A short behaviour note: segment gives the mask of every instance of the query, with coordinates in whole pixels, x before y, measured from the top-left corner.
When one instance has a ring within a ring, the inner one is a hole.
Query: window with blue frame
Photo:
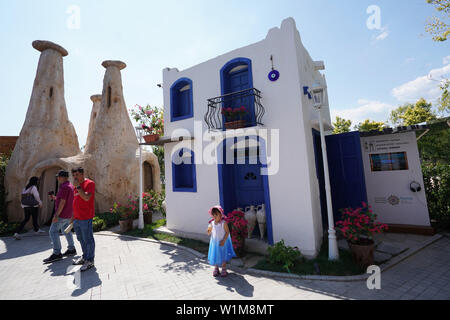
[[[194,152],[188,149],[184,148],[174,153],[172,160],[172,174],[173,192],[196,192],[196,172],[194,160]]]
[[[192,80],[185,78],[181,78],[176,81],[171,87],[170,92],[171,114],[171,121],[181,120],[193,117],[193,95]]]

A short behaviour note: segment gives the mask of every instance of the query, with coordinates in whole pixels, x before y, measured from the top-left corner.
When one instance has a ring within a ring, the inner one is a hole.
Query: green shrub
[[[273,246],[269,247],[268,248],[269,257],[268,258],[270,263],[275,264],[282,265],[284,269],[286,269],[290,274],[290,267],[294,266],[295,262],[299,260],[301,256],[301,254],[297,247],[292,247],[284,245],[284,240],[280,241]]]
[[[1,154],[0,152],[0,221],[7,222],[6,207],[6,195],[7,195],[4,183],[4,179],[6,171],[6,168],[11,155],[9,154]]]
[[[427,161],[422,161],[422,169],[426,193],[427,201],[431,219],[437,220],[438,222],[446,224],[450,223],[450,165],[445,163],[435,163]]]
[[[19,224],[20,223],[6,223],[2,221],[0,221],[0,236],[8,236],[12,235],[17,228]]]
[[[93,231],[96,232],[104,230],[107,228],[107,225],[105,221],[101,218],[97,216],[96,215],[93,219]]]
[[[108,212],[104,212],[106,213],[100,213],[95,215],[94,220],[96,217],[99,222],[100,220],[104,222],[104,226],[102,230],[113,227],[119,224],[120,216],[119,214]]]

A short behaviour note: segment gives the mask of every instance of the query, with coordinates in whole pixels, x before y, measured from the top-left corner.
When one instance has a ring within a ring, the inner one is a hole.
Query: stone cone
[[[89,150],[92,151],[93,149],[91,146],[93,138],[94,135],[93,135],[95,123],[98,117],[100,109],[102,97],[103,96],[98,94],[96,95],[92,95],[90,99],[93,103],[90,119],[88,132],[87,139],[85,147],[85,150]]]
[[[18,140],[7,168],[5,178],[5,184],[7,192],[7,208],[8,216],[11,221],[17,221],[23,219],[23,211],[20,205],[21,192],[31,176],[37,175],[34,168],[37,164],[47,159],[73,156],[80,152],[77,135],[73,126],[68,117],[64,96],[64,84],[63,57],[68,55],[67,51],[60,46],[49,41],[34,41],[31,45],[41,53],[34,82],[30,101],[24,123]]]

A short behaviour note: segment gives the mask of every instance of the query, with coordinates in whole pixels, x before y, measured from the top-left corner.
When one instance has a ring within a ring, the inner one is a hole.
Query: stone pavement
[[[81,274],[81,288],[75,288],[73,282],[75,273],[67,269],[71,267],[72,257],[49,265],[43,265],[42,260],[51,254],[51,246],[47,234],[28,236],[19,241],[12,238],[0,238],[0,300],[9,299],[152,299],[271,299],[275,300],[294,299],[450,299],[450,239],[446,236],[383,273],[381,277],[382,290],[368,290],[365,281],[351,282],[342,282],[268,278],[230,271],[229,278],[212,278],[212,268],[201,259],[186,250],[157,242],[128,238],[108,232],[95,235],[96,245],[96,268]],[[81,253],[81,248],[76,240],[77,251]],[[66,243],[62,236],[63,249]]]

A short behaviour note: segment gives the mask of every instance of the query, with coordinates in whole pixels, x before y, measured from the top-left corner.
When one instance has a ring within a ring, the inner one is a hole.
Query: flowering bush
[[[130,219],[132,219],[135,212],[135,207],[129,203],[130,204],[125,205],[119,204],[121,203],[116,202],[110,210],[110,212],[114,214],[118,214],[120,218],[118,218],[122,221]]]
[[[156,211],[157,211],[161,212],[165,217],[165,211],[163,206],[163,202],[165,198],[164,193],[165,192],[157,192],[153,190],[149,190],[151,191],[144,192],[143,195],[143,209],[144,213],[148,213]],[[139,202],[139,198],[137,198],[136,201]]]
[[[336,224],[336,229],[349,241],[354,244],[364,244],[371,240],[374,234],[381,233],[389,228],[387,225],[376,222],[377,215],[372,211],[370,206],[363,202],[363,207],[355,209],[349,208],[341,209],[342,217],[342,221],[338,221]]]
[[[242,106],[238,108],[234,108],[234,109],[230,107],[228,108],[222,108],[222,113],[225,117],[227,121],[233,120],[239,117],[239,119],[242,119],[244,115],[245,115],[248,113],[246,108],[243,106]]]
[[[133,119],[149,134],[157,134],[162,136],[164,131],[164,124],[163,113],[162,109],[148,105],[145,107],[139,106],[141,105],[136,105],[134,108],[129,110]]]
[[[231,237],[234,250],[242,250],[243,241],[248,235],[247,221],[244,217],[244,212],[237,210],[230,212],[224,220],[229,224],[230,228]]]

